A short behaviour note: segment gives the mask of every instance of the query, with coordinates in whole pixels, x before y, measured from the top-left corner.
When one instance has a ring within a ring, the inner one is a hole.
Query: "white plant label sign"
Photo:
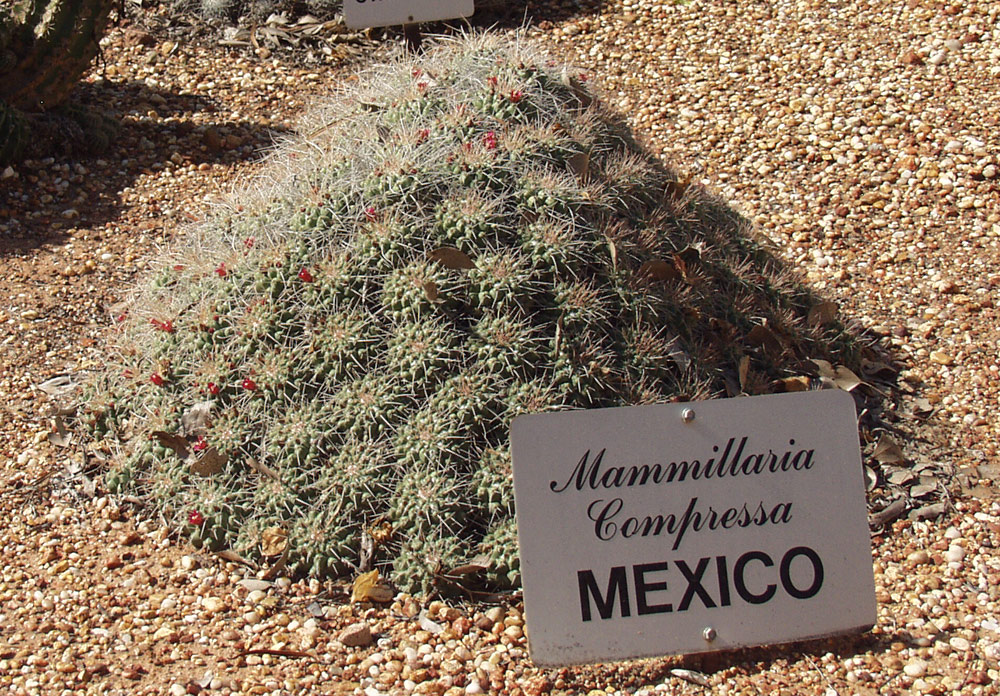
[[[550,666],[732,649],[864,630],[876,624],[876,604],[864,485],[853,397],[844,391],[833,390],[673,404],[522,415],[513,421],[511,436],[520,555],[530,653],[536,665]]]
[[[343,7],[345,22],[349,28],[355,29],[451,19],[470,16],[474,11],[474,0],[344,0]]]

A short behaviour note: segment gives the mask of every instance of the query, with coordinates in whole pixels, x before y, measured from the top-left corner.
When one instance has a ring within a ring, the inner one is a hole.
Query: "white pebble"
[[[956,545],[951,545],[945,553],[945,558],[949,563],[956,562],[960,562],[965,557],[966,553],[963,547]]]
[[[470,695],[475,694],[479,694],[483,693],[483,689],[477,679],[471,679],[465,688],[465,693]]]
[[[907,663],[903,668],[905,674],[913,678],[918,678],[924,676],[927,671],[927,664],[924,660],[918,659],[914,659]]]
[[[955,651],[964,652],[969,650],[971,646],[970,641],[960,636],[954,636],[949,639],[949,644]]]

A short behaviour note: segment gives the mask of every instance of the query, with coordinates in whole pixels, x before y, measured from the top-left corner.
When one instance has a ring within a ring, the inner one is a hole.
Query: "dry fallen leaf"
[[[261,535],[261,541],[260,543],[262,555],[270,557],[277,556],[283,553],[287,545],[287,531],[279,526],[274,526],[264,530]]]
[[[743,356],[740,360],[738,367],[738,374],[739,384],[741,392],[746,392],[749,373],[750,361],[750,356]]]
[[[377,602],[384,603],[392,601],[393,597],[393,593],[389,587],[380,581],[380,576],[378,568],[367,573],[363,573],[356,578],[353,584],[352,589],[351,602]]]
[[[843,366],[836,366],[833,380],[837,387],[845,391],[851,391],[863,383],[853,371]]]
[[[905,458],[901,449],[897,443],[886,433],[882,433],[877,442],[873,453],[873,457],[882,464],[895,464],[903,462]]]
[[[465,253],[454,247],[444,246],[429,252],[428,259],[439,263],[447,268],[455,270],[472,269],[475,265],[471,258]]]
[[[578,152],[568,158],[567,163],[572,172],[582,179],[587,177],[589,171],[590,157],[590,152]]]
[[[776,355],[782,353],[783,347],[777,336],[767,327],[763,325],[757,325],[747,334],[746,341],[749,345],[762,347],[766,352]]]
[[[430,302],[434,302],[438,299],[440,295],[438,287],[433,281],[425,281],[422,286],[426,296]]]
[[[48,435],[49,442],[55,446],[60,447],[68,447],[72,442],[72,433],[66,430],[62,418],[56,415],[55,422],[56,432],[50,433]]]
[[[187,410],[181,417],[183,433],[187,436],[202,437],[206,435],[211,424],[211,412],[215,402],[210,400],[197,403]]]
[[[214,447],[210,447],[197,456],[189,457],[191,471],[201,476],[211,476],[220,473],[223,469],[228,459],[227,455],[222,454]]]
[[[254,457],[247,457],[246,460],[248,466],[256,472],[274,480],[279,482],[280,478],[279,475],[274,470],[267,466],[258,462]]]
[[[682,668],[675,668],[670,671],[671,675],[680,679],[702,686],[708,686],[709,682],[708,678],[702,673]]]
[[[162,445],[171,449],[182,459],[187,459],[191,451],[190,444],[186,438],[178,434],[174,434],[161,431],[154,431],[152,434]]]
[[[809,326],[822,327],[831,323],[836,319],[838,308],[836,304],[832,302],[821,302],[811,308],[808,313],[807,318],[807,323]]]
[[[449,571],[448,575],[463,575],[481,572],[489,569],[491,565],[491,561],[489,557],[485,555],[478,555],[467,563],[456,567]]]
[[[231,550],[224,550],[216,552],[217,556],[225,560],[243,565],[256,570],[256,564],[242,557]]]
[[[661,259],[655,259],[644,262],[638,269],[637,274],[642,277],[647,277],[654,280],[663,281],[669,281],[681,277],[676,268],[666,261]]]
[[[272,580],[279,576],[286,567],[290,554],[291,547],[286,545],[284,551],[278,559],[263,575],[260,579],[267,580]]]
[[[832,364],[828,361],[820,359],[810,359],[810,361],[816,365],[820,377],[824,377],[832,380],[836,377],[836,373]]]
[[[665,186],[664,193],[669,197],[673,197],[678,198],[684,195],[689,186],[689,182],[685,181],[670,181]]]
[[[779,391],[790,392],[801,392],[810,390],[810,378],[806,376],[793,376],[778,380]]]

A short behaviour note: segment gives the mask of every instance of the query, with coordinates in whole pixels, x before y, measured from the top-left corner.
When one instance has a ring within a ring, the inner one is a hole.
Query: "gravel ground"
[[[111,309],[157,248],[204,211],[206,200],[258,171],[257,154],[293,125],[306,102],[333,89],[344,72],[335,61],[310,65],[283,59],[280,53],[178,43],[165,32],[118,26],[105,41],[105,63],[83,91],[123,120],[120,138],[102,159],[39,161],[0,170],[0,444],[3,569],[0,573],[0,688],[6,693],[344,693],[705,693],[996,693],[1000,679],[1000,506],[991,481],[998,476],[998,294],[1000,290],[1000,89],[1000,7],[994,2],[663,2],[614,0],[546,6],[527,35],[585,70],[655,151],[743,211],[818,291],[838,304],[840,315],[879,337],[899,369],[897,436],[909,461],[931,457],[940,467],[968,472],[974,488],[936,520],[899,519],[872,537],[880,622],[869,634],[728,654],[560,670],[537,670],[528,659],[519,602],[496,607],[397,599],[389,605],[351,604],[341,585],[258,581],[254,572],[226,559],[193,553],[127,502],[106,496],[79,444],[53,433],[55,406],[37,385],[57,375],[76,375],[100,364]]]

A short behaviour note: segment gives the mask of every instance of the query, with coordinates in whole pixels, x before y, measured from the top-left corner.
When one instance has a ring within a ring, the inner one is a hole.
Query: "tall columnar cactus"
[[[195,542],[265,560],[283,556],[295,571],[331,576],[380,564],[403,590],[449,587],[449,571],[481,555],[489,559],[484,583],[500,590],[519,584],[508,436],[510,420],[522,413],[710,397],[780,377],[787,359],[827,355],[824,331],[804,321],[811,299],[748,238],[743,220],[696,186],[688,186],[639,147],[584,87],[585,77],[542,61],[523,45],[479,34],[445,41],[417,60],[409,56],[369,70],[302,128],[306,136],[279,149],[270,171],[173,248],[120,316],[120,358],[97,382],[85,417],[112,458],[107,480],[110,490],[144,495]]]
[[[0,0],[0,162],[15,159],[27,145],[29,120],[25,115],[50,112],[64,105],[70,93],[99,51],[98,43],[106,27],[111,9],[115,4],[113,0]],[[70,119],[85,121],[87,117],[82,114],[69,114]]]

